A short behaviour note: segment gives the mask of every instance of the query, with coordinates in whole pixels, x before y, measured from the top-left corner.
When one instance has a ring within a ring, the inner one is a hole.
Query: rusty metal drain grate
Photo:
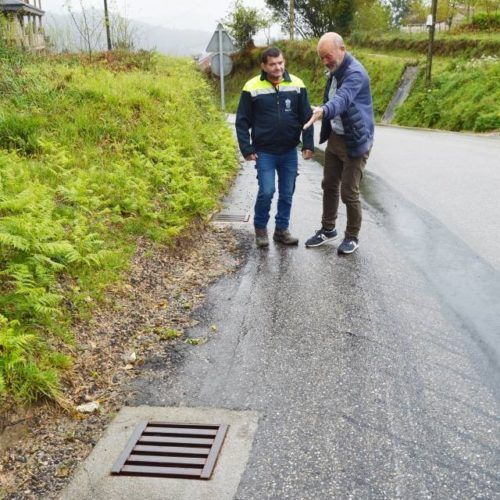
[[[125,448],[113,466],[111,473],[117,475],[182,478],[189,479],[210,479],[228,428],[227,425],[178,424],[172,423],[143,421],[138,424]]]
[[[250,214],[233,214],[223,213],[219,213],[214,216],[212,220],[216,222],[248,222],[250,218]]]

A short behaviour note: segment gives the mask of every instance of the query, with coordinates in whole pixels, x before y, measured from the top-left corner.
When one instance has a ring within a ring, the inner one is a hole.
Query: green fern
[[[57,271],[61,271],[65,269],[65,265],[60,263],[53,260],[49,257],[45,255],[39,254],[34,254],[32,258],[34,260],[41,265],[37,266],[38,272],[40,272],[44,268],[40,267],[41,266],[47,266],[57,272]]]
[[[5,316],[0,315],[0,396],[8,390],[20,401],[24,403],[30,403],[42,396],[52,399],[61,397],[58,386],[59,382],[55,370],[44,366],[44,359],[47,355],[47,346],[34,334],[25,333],[20,327],[19,321],[8,321]],[[36,353],[39,357],[37,362]]]
[[[20,236],[14,235],[7,232],[3,232],[0,225],[0,246],[11,247],[17,250],[21,250],[25,251],[29,249],[29,242],[24,238]]]
[[[3,316],[0,325],[0,394],[7,392],[27,402],[43,397],[50,397],[64,404],[58,388],[58,373],[70,366],[69,359],[53,347],[72,341],[68,329],[75,306],[79,315],[92,307],[86,297],[99,297],[108,284],[119,279],[127,265],[137,236],[147,236],[156,241],[170,241],[184,231],[195,218],[211,212],[237,166],[233,136],[211,96],[211,89],[188,61],[148,55],[128,55],[119,72],[110,71],[106,62],[83,66],[77,59],[24,61],[22,71],[16,71],[0,56],[0,310]]]
[[[77,262],[81,260],[81,256],[77,250],[69,242],[65,241],[56,241],[54,242],[48,242],[38,243],[34,245],[34,250],[39,252],[44,255],[48,257],[55,258],[59,258],[63,260],[68,263],[72,263]]]

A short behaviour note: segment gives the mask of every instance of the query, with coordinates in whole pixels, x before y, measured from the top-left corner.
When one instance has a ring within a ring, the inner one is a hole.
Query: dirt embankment
[[[183,342],[183,330],[196,323],[191,314],[203,301],[205,287],[223,274],[233,271],[238,267],[240,259],[235,237],[229,229],[211,226],[200,226],[172,247],[156,247],[145,241],[140,241],[131,266],[127,282],[110,290],[105,303],[97,306],[90,321],[76,325],[74,331],[76,339],[75,366],[65,382],[66,394],[75,406],[91,402],[99,403],[99,410],[89,414],[76,412],[69,414],[49,404],[27,409],[21,409],[6,405],[0,412],[0,499],[55,498],[58,492],[67,484],[74,469],[90,452],[111,419],[129,398],[129,383],[137,374],[145,375],[147,363],[150,358],[165,360],[165,370],[169,370],[169,352],[174,342]]]

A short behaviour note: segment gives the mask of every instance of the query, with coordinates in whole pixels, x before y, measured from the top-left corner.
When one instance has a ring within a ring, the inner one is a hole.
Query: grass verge
[[[468,32],[455,33],[441,32],[437,31],[435,36],[434,47],[434,54],[440,56],[456,57],[460,58],[469,57],[494,56],[500,53],[500,31],[466,33]],[[354,45],[371,49],[379,52],[408,51],[425,56],[427,53],[429,36],[427,32],[408,34],[398,32],[374,37],[370,35],[359,35],[354,37],[352,41]]]
[[[101,297],[109,284],[120,279],[134,250],[134,241],[140,235],[158,242],[169,242],[188,228],[195,218],[206,216],[215,208],[236,167],[234,142],[230,131],[212,99],[210,86],[191,61],[164,57],[150,53],[101,55],[92,62],[72,56],[33,59],[12,52],[0,61],[0,394],[28,404],[44,396],[65,403],[60,388],[60,375],[71,370],[73,350],[70,326],[74,315],[85,315],[94,300]]]

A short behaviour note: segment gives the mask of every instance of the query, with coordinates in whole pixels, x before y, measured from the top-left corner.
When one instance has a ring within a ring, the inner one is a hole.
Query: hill
[[[205,51],[207,45],[213,33],[207,31],[191,30],[176,30],[132,20],[119,21],[125,23],[135,43],[135,48],[148,50],[154,49],[163,54],[175,56],[190,56],[199,54]],[[46,32],[49,36],[56,51],[66,51],[85,50],[84,44],[74,23],[69,14],[64,15],[48,12],[44,20]],[[104,50],[106,46],[105,32],[101,29],[98,33],[95,44],[96,50]],[[104,15],[97,11],[100,20]]]

